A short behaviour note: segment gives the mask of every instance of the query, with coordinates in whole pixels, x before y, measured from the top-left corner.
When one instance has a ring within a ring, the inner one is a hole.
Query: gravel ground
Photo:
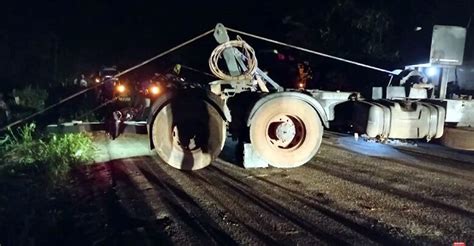
[[[0,245],[236,245],[451,245],[455,242],[474,243],[474,154],[445,148],[435,144],[413,144],[396,143],[386,145],[358,140],[346,135],[326,133],[319,154],[310,162],[300,168],[290,169],[244,169],[234,163],[232,154],[235,143],[229,142],[218,160],[206,169],[190,172],[177,170],[163,163],[149,148],[147,135],[126,134],[113,141],[100,134],[95,137],[98,150],[95,164],[72,170],[70,183],[55,196],[47,197],[36,191],[36,199],[27,199],[23,188],[18,188],[17,197],[0,208]],[[13,188],[0,186],[11,193]]]
[[[99,163],[87,169],[87,173],[82,172],[83,196],[89,197],[86,207],[93,205],[102,212],[103,224],[108,226],[107,235],[97,236],[99,244],[124,244],[136,241],[165,244],[262,244],[307,245],[336,244],[369,245],[375,244],[394,245],[406,244],[447,245],[460,241],[471,245],[474,241],[474,153],[450,150],[434,144],[406,145],[383,145],[354,139],[345,135],[326,133],[319,155],[301,168],[287,170],[272,168],[246,170],[232,163],[232,157],[225,154],[232,153],[230,142],[221,156],[213,165],[203,170],[192,172],[180,171],[166,165],[155,155],[147,150],[147,137],[140,135],[127,135],[112,142],[98,135],[97,142],[100,147]],[[133,145],[139,156],[130,157]],[[95,237],[86,233],[86,237]]]

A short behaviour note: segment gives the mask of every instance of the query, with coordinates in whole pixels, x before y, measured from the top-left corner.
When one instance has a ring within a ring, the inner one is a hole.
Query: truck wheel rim
[[[273,117],[269,122],[267,128],[267,141],[274,147],[284,151],[290,151],[299,147],[303,143],[305,134],[306,134],[304,124],[298,117],[284,114],[280,114]]]

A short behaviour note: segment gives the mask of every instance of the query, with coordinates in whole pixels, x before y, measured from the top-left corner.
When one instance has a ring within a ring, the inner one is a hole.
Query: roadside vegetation
[[[79,168],[92,162],[95,151],[91,136],[82,133],[78,134],[43,134],[38,132],[35,124],[28,124],[6,133],[0,136],[0,245],[60,245],[60,241],[65,234],[62,224],[68,219],[67,215],[74,206],[70,196],[72,175],[70,171],[74,168]],[[51,239],[50,235],[57,235]]]
[[[0,172],[4,174],[13,175],[20,175],[33,174],[47,177],[52,181],[56,181],[65,178],[70,169],[76,166],[87,163],[93,160],[94,149],[91,137],[83,133],[65,134],[52,134],[44,136],[36,132],[36,125],[34,123],[18,128],[15,132],[11,129],[0,141],[0,154],[2,157],[0,163]]]

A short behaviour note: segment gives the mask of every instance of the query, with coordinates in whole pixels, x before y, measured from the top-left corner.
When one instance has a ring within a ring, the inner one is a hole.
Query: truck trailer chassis
[[[268,165],[280,168],[294,168],[306,163],[316,155],[321,144],[324,129],[333,125],[350,123],[353,131],[366,135],[371,138],[422,139],[430,140],[443,137],[443,141],[447,146],[474,151],[473,132],[471,128],[474,121],[471,113],[474,108],[472,99],[448,101],[444,98],[436,99],[418,95],[420,87],[410,87],[415,96],[402,94],[406,92],[406,86],[388,86],[385,93],[379,93],[383,88],[374,88],[374,95],[381,94],[387,95],[365,100],[356,92],[335,92],[316,90],[292,90],[284,89],[259,69],[257,59],[251,46],[239,37],[235,40],[230,40],[226,27],[219,23],[214,30],[214,37],[219,44],[209,59],[210,70],[219,80],[210,82],[208,88],[190,87],[166,92],[157,99],[151,108],[147,123],[150,145],[164,162],[178,169],[187,170],[196,170],[204,168],[209,165],[216,159],[223,148],[228,135],[239,142],[240,149],[245,167],[264,167]],[[461,117],[453,124],[459,128],[445,128],[447,121],[456,121],[454,117]],[[405,81],[413,76],[421,76],[417,73],[403,77],[399,76],[400,81]],[[226,62],[226,72],[218,66],[222,59]],[[452,107],[459,111],[459,107],[468,113],[453,113]],[[461,140],[459,144],[452,136]]]

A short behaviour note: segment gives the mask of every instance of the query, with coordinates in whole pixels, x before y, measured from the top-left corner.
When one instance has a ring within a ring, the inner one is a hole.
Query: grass
[[[95,150],[90,136],[83,134],[52,134],[46,135],[38,133],[35,124],[30,124],[10,131],[0,137],[0,245],[42,245],[50,242],[51,233],[57,234],[56,238],[62,239],[64,227],[70,218],[68,214],[73,210],[72,199],[69,195],[71,188],[69,171],[76,166],[88,164],[92,161]]]
[[[2,156],[0,163],[0,172],[11,174],[23,175],[28,174],[42,175],[43,174],[54,181],[64,178],[71,168],[92,161],[94,153],[94,149],[92,139],[87,135],[83,133],[65,134],[51,134],[44,137],[36,132],[36,125],[33,123],[19,128],[15,132],[11,129],[0,141],[0,156]]]

